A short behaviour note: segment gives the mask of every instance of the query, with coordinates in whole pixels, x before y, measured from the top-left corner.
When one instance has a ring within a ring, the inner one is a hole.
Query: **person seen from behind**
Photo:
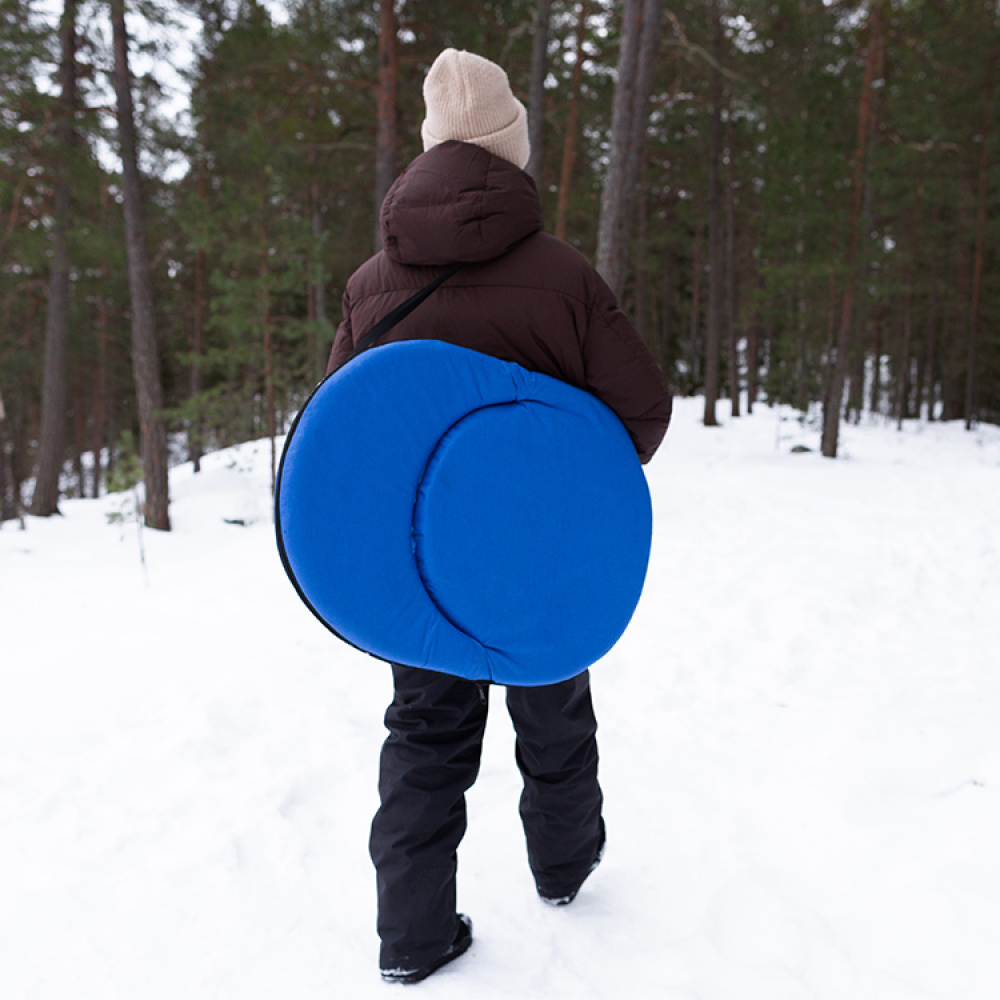
[[[349,359],[357,342],[382,317],[459,261],[464,266],[386,336],[385,340],[434,339],[472,349],[563,381],[596,395],[622,419],[643,464],[651,459],[668,427],[672,402],[654,358],[586,257],[545,232],[535,183],[524,170],[529,157],[527,115],[501,67],[473,53],[448,48],[432,64],[424,83],[423,153],[412,161],[389,190],[380,212],[383,249],[352,274],[343,297],[343,319],[332,347],[329,372]],[[381,978],[389,982],[417,983],[467,951],[472,941],[472,921],[457,910],[456,893],[457,850],[466,828],[465,794],[478,774],[490,692],[490,685],[419,668],[393,665],[394,697],[384,720],[389,733],[380,758],[380,805],[371,827],[370,852],[376,869]],[[516,732],[515,758],[524,782],[520,805],[529,865],[540,900],[553,905],[569,905],[602,858],[605,842],[594,713],[588,671],[569,680],[539,687],[507,687],[505,701]]]

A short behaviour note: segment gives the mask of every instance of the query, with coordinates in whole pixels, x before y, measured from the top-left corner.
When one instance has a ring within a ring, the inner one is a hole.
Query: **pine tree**
[[[718,0],[712,0],[711,11],[713,46],[713,64],[711,70],[711,115],[707,202],[708,210],[708,288],[707,303],[704,407],[703,422],[705,426],[717,426],[716,405],[719,393],[720,367],[725,285],[724,236],[722,213],[722,183],[721,179],[723,92],[722,70],[723,48],[723,28]]]
[[[140,445],[145,486],[144,521],[148,527],[166,531],[170,529],[168,485],[168,463],[166,429],[163,414],[163,394],[157,343],[152,274],[150,266],[135,126],[124,0],[110,0],[115,59],[115,83],[120,151],[123,173],[123,189],[132,319],[132,356],[140,425]]]
[[[63,161],[55,179],[52,231],[52,258],[48,286],[40,439],[36,478],[30,513],[38,516],[57,514],[64,453],[68,397],[67,388],[71,311],[70,258],[68,244],[72,204],[69,160],[75,145],[76,82],[77,0],[65,0],[59,28],[60,52],[58,115],[55,128],[55,137]]]
[[[622,35],[618,64],[607,171],[598,227],[597,267],[616,295],[621,298],[625,284],[629,242],[633,227],[636,189],[644,156],[649,102],[662,25],[662,0],[626,0],[622,21]]]
[[[857,265],[860,239],[859,222],[861,213],[866,156],[870,138],[872,90],[882,55],[881,47],[884,41],[884,12],[882,3],[876,0],[869,13],[865,68],[859,99],[857,133],[851,180],[851,207],[847,225],[847,245],[844,266],[844,288],[828,392],[824,405],[822,452],[825,457],[833,458],[837,457],[841,413],[851,345],[851,336],[854,313]]]
[[[525,169],[535,181],[538,188],[542,189],[544,181],[543,175],[545,134],[545,81],[548,75],[548,48],[551,18],[552,0],[537,0],[533,33],[528,107],[529,123],[530,158]]]
[[[375,165],[375,227],[374,246],[376,251],[382,248],[382,240],[379,215],[382,203],[396,175],[397,119],[397,92],[399,75],[397,25],[395,10],[395,0],[379,0],[378,77],[376,93],[377,117],[377,131]]]
[[[21,516],[22,485],[30,474],[41,390],[39,376],[42,366],[50,244],[48,233],[51,193],[46,165],[50,162],[53,144],[48,123],[53,117],[53,99],[40,91],[39,81],[54,61],[49,54],[54,49],[32,5],[21,0],[0,0],[0,394],[5,402],[0,461],[3,467],[0,495],[0,519]]]

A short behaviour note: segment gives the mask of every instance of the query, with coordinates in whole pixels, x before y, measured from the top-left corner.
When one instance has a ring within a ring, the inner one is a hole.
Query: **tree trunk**
[[[882,313],[880,307],[876,307],[872,319],[872,348],[873,360],[870,397],[869,402],[869,411],[872,417],[881,413],[882,405],[882,356],[883,352],[882,337]]]
[[[628,199],[627,206],[635,204],[636,194],[643,172],[649,116],[649,106],[655,79],[662,30],[663,0],[645,0],[635,97],[630,128],[632,139],[628,146],[629,154],[626,163],[626,190]],[[634,212],[626,216],[626,240],[630,233],[634,216]]]
[[[382,203],[395,178],[396,169],[398,61],[397,24],[395,10],[395,0],[379,0],[378,83],[376,93],[377,120],[375,179],[375,201],[374,244],[376,252],[382,248],[380,217]]]
[[[74,117],[76,106],[76,30],[77,0],[65,0],[59,31],[61,55],[59,73],[60,84],[59,115],[55,128],[61,160],[55,183],[52,236],[52,262],[49,280],[42,393],[42,408],[38,466],[30,513],[39,516],[49,516],[58,512],[60,474],[64,460],[68,396],[67,377],[71,303],[70,265],[67,242],[71,219],[72,203],[69,176],[72,152],[75,141]]]
[[[902,316],[901,344],[896,369],[896,395],[895,404],[897,429],[902,430],[904,421],[909,417],[910,375],[910,358],[912,339],[912,278],[908,273],[904,280],[904,298]]]
[[[852,202],[848,225],[848,244],[845,265],[845,284],[836,347],[827,399],[825,400],[822,439],[822,455],[834,459],[837,454],[841,409],[849,359],[859,243],[859,223],[864,185],[866,150],[869,133],[873,85],[876,65],[880,62],[882,39],[882,2],[872,5],[868,27],[869,35],[865,70],[859,102],[857,136],[852,175]]]
[[[656,341],[655,355],[665,377],[670,380],[673,367],[672,363],[674,356],[671,346],[674,336],[675,305],[677,277],[677,261],[673,238],[675,226],[675,215],[676,193],[667,197],[665,227],[669,235],[664,251],[662,275],[662,296],[660,321]]]
[[[110,455],[110,443],[108,431],[109,396],[108,355],[107,347],[109,320],[109,310],[107,297],[102,295],[99,302],[96,322],[97,358],[97,380],[94,396],[91,426],[93,461],[92,497],[97,498],[101,495],[102,459],[104,448],[107,443]]]
[[[977,214],[971,298],[968,326],[968,342],[965,397],[965,427],[970,431],[978,418],[977,402],[979,318],[982,282],[988,186],[990,128],[992,120],[996,55],[994,50],[989,61],[987,92],[984,101],[984,114],[981,136],[982,145],[978,180],[977,203]]]
[[[728,376],[731,398],[731,417],[738,418],[741,412],[737,322],[737,312],[736,291],[737,287],[735,237],[734,174],[734,159],[732,115],[730,110],[727,119],[727,147],[728,155],[726,168],[725,205],[726,262],[725,266],[726,280],[726,321],[728,340]]]
[[[73,462],[74,472],[77,483],[77,495],[81,498],[87,497],[83,455],[86,445],[86,407],[84,391],[82,386],[77,388],[72,409],[73,425]]]
[[[723,28],[717,0],[713,0],[711,9],[714,37],[713,49],[715,57],[712,69],[712,117],[708,177],[707,207],[708,211],[708,258],[709,274],[706,329],[705,377],[703,422],[705,426],[717,426],[716,405],[719,396],[721,333],[725,285],[724,262],[724,236],[721,218],[721,183],[719,173],[722,142],[722,82],[721,65]]]
[[[888,338],[884,338],[884,308],[880,301],[869,302],[867,296],[855,304],[852,323],[860,332],[860,336],[853,336],[849,367],[853,365],[853,373],[848,376],[846,418],[859,425],[863,413],[867,367],[867,350],[866,335],[870,323],[876,361],[874,367],[875,379],[881,388],[883,381],[881,359],[883,355],[891,356],[891,350],[882,351],[881,344]],[[866,157],[860,224],[862,233],[871,233],[876,227],[876,188],[871,157]],[[857,277],[862,289],[868,286],[874,276],[874,267],[867,255],[859,252],[857,264]],[[877,137],[876,114],[869,113],[869,123],[867,149],[873,148]],[[879,405],[870,407],[872,415],[881,412],[881,391],[877,396]],[[887,387],[886,398],[890,402]]]
[[[555,237],[566,240],[566,224],[578,126],[584,55],[584,46],[588,5],[587,0],[581,0],[579,8],[576,35],[576,58],[572,78],[572,90],[564,138],[555,230]]]
[[[649,102],[662,24],[663,0],[626,0],[612,119],[609,157],[598,228],[597,269],[603,276],[618,299],[622,297],[626,278],[629,240],[634,213],[634,196],[644,149]]]
[[[206,254],[200,246],[195,255],[194,284],[194,310],[191,335],[191,359],[189,369],[189,391],[191,399],[196,399],[203,390],[202,361],[204,350],[204,335],[207,298],[207,277]],[[195,414],[190,422],[188,430],[188,450],[194,473],[200,472],[203,453],[203,429],[201,416]],[[208,213],[207,163],[203,154],[199,161],[199,202],[203,212]]]
[[[637,229],[635,251],[635,259],[634,320],[636,329],[642,339],[650,346],[652,340],[649,329],[649,300],[647,276],[645,267],[646,245],[648,233],[648,197],[646,188],[648,171],[643,166],[637,197]]]
[[[766,285],[766,280],[758,262],[756,280],[756,290],[752,320],[749,327],[747,349],[747,415],[752,414],[754,405],[757,401],[759,390],[760,351],[763,329],[762,302]]]
[[[133,371],[136,387],[140,428],[140,443],[145,485],[144,521],[147,527],[169,531],[168,459],[165,423],[162,416],[162,387],[156,339],[154,302],[139,171],[130,75],[124,0],[110,0],[113,34],[118,130],[122,163],[125,227],[132,319],[132,339]]]
[[[700,369],[699,360],[701,356],[699,337],[701,302],[701,281],[703,268],[702,253],[702,244],[704,225],[699,223],[695,231],[693,254],[691,309],[689,332],[689,375],[691,392],[696,389],[700,381]]]
[[[937,293],[936,276],[932,276],[930,283],[930,290],[926,331],[925,353],[922,369],[923,373],[923,389],[918,398],[921,402],[926,401],[927,407],[927,418],[929,422],[935,419],[936,353],[937,319]]]
[[[596,265],[616,296],[620,296],[624,286],[625,256],[624,236],[627,194],[625,175],[629,144],[633,139],[631,132],[632,111],[636,102],[636,82],[643,16],[643,0],[625,0],[610,137],[609,159],[602,196],[598,230]]]
[[[544,127],[545,99],[544,83],[548,73],[548,61],[547,54],[550,26],[552,0],[537,0],[534,17],[534,29],[528,102],[530,155],[526,170],[535,181],[539,191],[543,191]]]
[[[13,442],[7,430],[7,421],[2,392],[0,392],[0,522],[21,516],[19,494],[15,489],[15,480],[13,464]]]

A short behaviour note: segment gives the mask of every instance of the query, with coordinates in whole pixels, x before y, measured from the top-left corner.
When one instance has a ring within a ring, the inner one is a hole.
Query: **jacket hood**
[[[513,164],[473,144],[448,140],[415,158],[391,186],[381,209],[381,230],[384,252],[401,264],[426,266],[488,261],[503,254],[526,237],[542,228],[543,222],[538,192],[530,176]]]

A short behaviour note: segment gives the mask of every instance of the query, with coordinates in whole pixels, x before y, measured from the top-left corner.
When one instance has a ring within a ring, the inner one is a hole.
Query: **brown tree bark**
[[[85,387],[81,385],[77,385],[73,394],[72,414],[73,424],[73,465],[77,486],[77,496],[83,498],[87,496],[87,485],[84,467],[83,454],[86,448],[86,416],[87,412]]]
[[[204,335],[208,287],[205,249],[199,247],[195,256],[194,281],[194,308],[191,335],[191,359],[189,369],[189,392],[192,400],[202,392],[203,383],[201,362],[204,350]],[[195,473],[201,472],[201,459],[203,455],[202,422],[200,416],[193,416],[188,428],[188,453]],[[208,190],[207,164],[203,154],[199,161],[199,176],[198,195],[203,209],[207,212]]]
[[[759,366],[761,331],[762,318],[759,304],[755,306],[752,320],[749,325],[747,341],[747,414],[751,415],[758,396],[759,386]],[[763,288],[763,280],[759,276],[757,280],[758,295]]]
[[[630,128],[632,140],[629,144],[625,178],[627,195],[626,209],[635,205],[637,198],[636,194],[642,178],[646,146],[650,101],[654,85],[662,30],[663,10],[663,0],[645,0],[643,11],[643,21],[635,95]],[[626,238],[630,235],[635,211],[626,212]]]
[[[922,417],[921,404],[927,403],[927,421],[935,420],[936,387],[936,365],[937,315],[937,292],[936,279],[932,277],[930,289],[926,327],[924,356],[921,368],[922,375],[921,379],[922,387],[918,394],[918,416]]]
[[[596,266],[616,295],[620,297],[624,284],[626,205],[628,195],[626,183],[626,163],[629,157],[628,145],[635,140],[630,131],[636,97],[637,70],[643,19],[643,0],[625,0],[610,137],[609,161],[604,184],[599,221]]]
[[[664,250],[664,256],[662,270],[662,298],[660,319],[654,352],[662,372],[669,379],[673,360],[672,342],[674,338],[677,273],[677,257],[674,241],[676,193],[672,191],[667,200],[666,209],[665,227],[670,235]]]
[[[735,237],[734,133],[730,108],[727,120],[727,139],[726,146],[728,154],[726,168],[725,199],[725,245],[726,255],[725,274],[726,322],[728,346],[728,377],[731,399],[731,417],[738,418],[741,411],[736,299],[737,287]]]
[[[622,296],[627,275],[628,245],[634,219],[635,195],[641,160],[644,153],[649,103],[662,27],[663,0],[626,0],[624,13],[611,128],[611,146],[600,212],[596,266],[618,298]]]
[[[13,462],[13,441],[8,433],[6,413],[2,392],[0,392],[0,522],[21,516],[19,493],[15,488],[15,480]]]
[[[376,140],[374,244],[376,252],[382,248],[380,225],[380,214],[382,203],[395,178],[396,171],[398,62],[397,25],[395,9],[395,0],[379,0],[378,81],[376,92],[377,125]]]
[[[60,50],[58,118],[55,127],[61,160],[55,184],[51,239],[52,259],[49,279],[42,392],[41,425],[36,479],[30,510],[35,516],[50,516],[58,512],[60,476],[64,462],[68,400],[67,375],[71,317],[71,289],[68,238],[71,225],[72,200],[69,174],[75,137],[74,118],[77,103],[76,34],[77,0],[65,0],[59,29]]]
[[[645,267],[646,247],[648,235],[648,205],[647,184],[648,172],[643,164],[637,198],[637,230],[635,244],[635,255],[634,322],[636,330],[647,345],[653,347],[649,327],[650,313],[648,283]]]
[[[909,400],[911,388],[912,305],[912,279],[910,273],[904,276],[904,293],[901,323],[901,342],[896,367],[896,378],[894,407],[898,430],[902,430],[904,421],[910,416]]]
[[[109,325],[109,309],[107,297],[102,295],[98,307],[96,322],[97,364],[97,379],[95,387],[91,420],[91,437],[93,457],[93,469],[92,494],[95,499],[101,495],[101,482],[103,471],[102,455],[106,444],[110,455],[110,436],[108,431],[109,397],[108,347]]]
[[[869,16],[866,64],[859,102],[857,134],[852,173],[852,201],[848,224],[848,242],[845,264],[845,288],[842,300],[840,319],[827,398],[824,403],[824,414],[821,451],[824,457],[835,458],[837,453],[843,396],[849,360],[859,244],[859,221],[863,198],[866,153],[871,113],[872,91],[876,66],[881,62],[881,48],[883,44],[883,2],[874,3]]]
[[[964,419],[965,366],[967,357],[970,284],[974,267],[973,247],[962,239],[957,256],[957,273],[954,279],[955,296],[949,296],[946,315],[942,324],[942,333],[939,352],[941,373],[942,397],[941,420],[948,421]],[[958,211],[958,232],[965,233],[974,227],[967,218],[967,211],[961,202]]]
[[[113,38],[118,131],[122,163],[125,227],[132,319],[132,359],[140,426],[140,443],[145,485],[144,521],[147,527],[169,531],[168,457],[165,425],[162,415],[162,387],[157,350],[152,282],[137,156],[137,147],[128,56],[128,36],[125,21],[125,0],[110,0]]]
[[[882,356],[883,352],[882,335],[883,324],[881,306],[876,306],[871,319],[872,334],[871,341],[871,348],[873,361],[869,403],[869,411],[874,417],[880,413],[882,406]],[[860,417],[861,405],[859,401],[857,405],[857,410]],[[861,374],[863,374],[864,365],[862,360]],[[857,381],[857,373],[854,380]],[[854,395],[853,391],[850,395]]]
[[[712,68],[712,116],[709,161],[707,202],[708,216],[708,262],[709,274],[707,304],[705,349],[705,374],[703,422],[705,426],[717,426],[716,405],[719,394],[721,341],[725,284],[724,261],[724,235],[721,217],[721,193],[720,166],[722,143],[722,101],[723,93],[721,65],[723,27],[717,0],[712,0],[711,11],[714,38],[713,47],[715,57]]]
[[[989,158],[989,144],[994,102],[996,53],[995,49],[991,54],[988,71],[987,93],[984,100],[984,114],[981,135],[982,144],[977,189],[977,214],[971,297],[968,326],[968,342],[965,397],[965,427],[970,431],[978,418],[977,401],[979,323],[987,207]]]
[[[545,97],[544,85],[548,70],[548,44],[550,28],[552,0],[537,0],[534,16],[534,28],[528,101],[530,156],[525,170],[535,181],[540,192],[543,188],[544,130]]]
[[[578,11],[576,34],[575,62],[572,78],[572,89],[563,146],[555,229],[555,237],[566,240],[566,225],[578,126],[584,55],[584,43],[586,35],[586,21],[588,10],[588,0],[581,0]]]
[[[699,338],[701,305],[701,286],[703,266],[702,251],[704,224],[698,223],[695,232],[693,252],[691,308],[689,332],[689,371],[690,387],[693,391],[698,386],[700,379],[700,368],[699,361],[701,357]]]

